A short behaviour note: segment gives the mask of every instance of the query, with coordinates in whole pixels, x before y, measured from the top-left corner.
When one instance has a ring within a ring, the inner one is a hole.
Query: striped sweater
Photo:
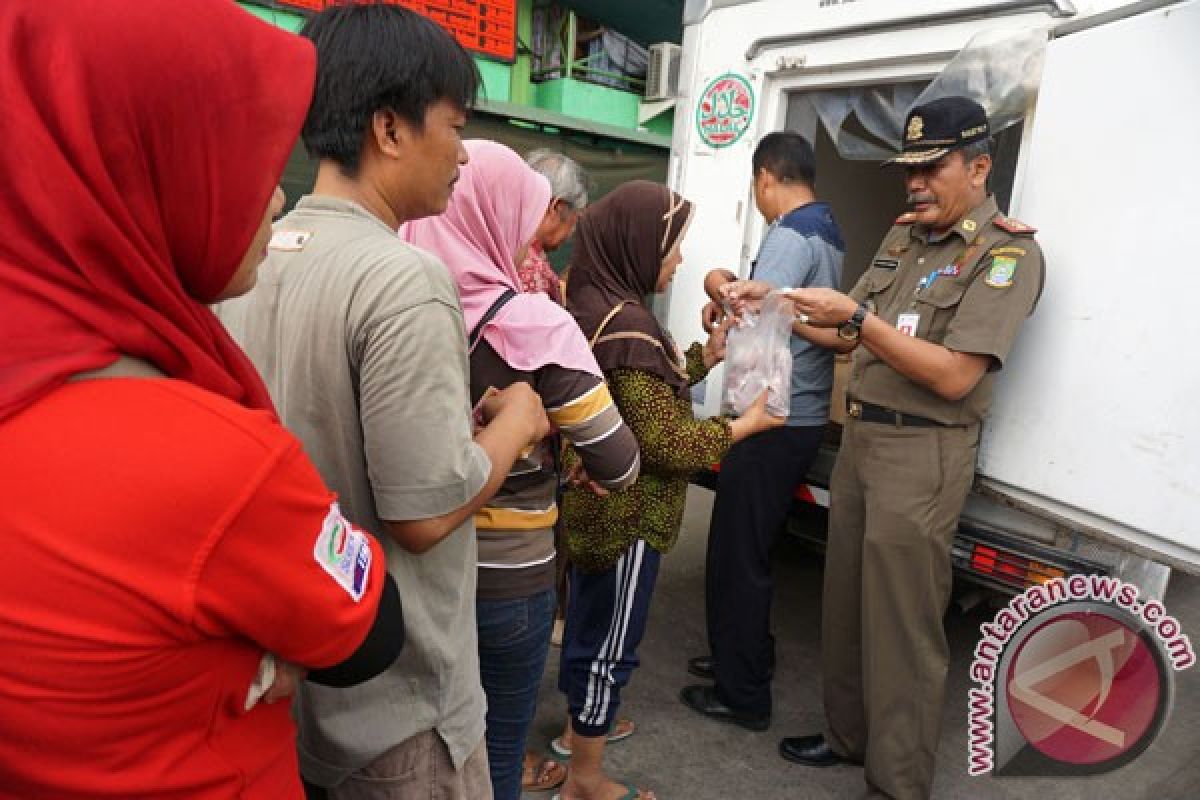
[[[516,461],[497,495],[475,515],[479,544],[479,576],[477,596],[486,599],[504,599],[528,596],[553,587],[555,550],[553,529],[558,517],[557,499],[559,483],[556,452],[559,437],[549,437]],[[590,477],[606,489],[615,490],[631,485],[638,477],[640,462],[638,446],[631,430],[625,425],[604,381],[596,376],[550,364],[532,372],[517,371],[504,362],[485,340],[471,355],[472,400],[476,402],[489,387],[503,388],[519,380],[529,383],[542,399],[548,416],[563,439],[574,447]]]

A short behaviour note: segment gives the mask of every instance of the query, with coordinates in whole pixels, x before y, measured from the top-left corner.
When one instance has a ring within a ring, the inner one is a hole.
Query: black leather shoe
[[[689,659],[687,668],[689,673],[697,677],[707,680],[715,680],[714,663],[714,658],[711,656],[700,656]]]
[[[715,660],[712,655],[695,657],[688,660],[688,672],[703,679],[715,681]],[[772,680],[774,675],[774,666],[768,670],[767,677],[768,681]]]
[[[853,763],[851,760],[843,757],[831,749],[822,734],[808,736],[790,737],[782,739],[779,746],[779,753],[785,760],[810,767],[826,767]]]
[[[757,714],[738,711],[723,704],[716,696],[714,687],[699,685],[690,685],[681,690],[680,697],[681,701],[696,712],[714,719],[733,723],[752,731],[766,731],[770,725],[770,714]]]

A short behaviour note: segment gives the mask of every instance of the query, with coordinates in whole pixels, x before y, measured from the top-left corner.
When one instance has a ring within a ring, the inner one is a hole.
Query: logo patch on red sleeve
[[[313,553],[318,564],[358,603],[367,587],[371,564],[372,554],[366,534],[354,528],[342,515],[337,503],[332,503],[316,540]]]

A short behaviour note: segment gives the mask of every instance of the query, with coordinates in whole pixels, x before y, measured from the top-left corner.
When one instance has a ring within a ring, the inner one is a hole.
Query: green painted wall
[[[665,112],[647,121],[643,127],[649,132],[663,135],[669,137],[673,135],[674,110],[670,109]]]
[[[479,68],[483,83],[482,90],[482,97],[488,101],[501,102],[510,102],[512,95],[512,75],[513,71],[510,65],[480,58],[476,58],[476,63]]]
[[[530,76],[532,65],[532,55],[518,44],[516,61],[511,68],[512,81],[509,102],[520,105],[528,105],[532,104],[533,90]],[[533,0],[518,0],[517,13],[517,34],[518,42],[528,43],[532,41]]]
[[[570,78],[562,78],[542,82],[536,85],[537,106],[570,116],[582,118],[626,128],[636,128],[639,95]]]

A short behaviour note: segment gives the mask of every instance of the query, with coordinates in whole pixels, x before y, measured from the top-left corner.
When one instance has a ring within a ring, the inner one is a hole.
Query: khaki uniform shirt
[[[848,398],[952,425],[970,425],[980,421],[989,407],[995,371],[1002,367],[1022,322],[1034,310],[1044,282],[1043,257],[1029,227],[1001,215],[991,196],[942,237],[932,241],[927,228],[900,220],[888,233],[872,264],[849,294],[858,302],[863,302],[885,322],[954,351],[991,357],[991,367],[972,391],[960,401],[948,401],[908,379],[860,345],[855,352],[847,388]]]
[[[342,512],[381,539],[403,603],[407,639],[400,658],[387,672],[361,685],[341,690],[303,683],[296,706],[302,772],[309,781],[329,787],[415,734],[437,730],[458,769],[483,739],[485,705],[480,683],[474,610],[477,554],[474,524],[470,520],[428,552],[417,556],[403,550],[386,532],[382,521],[438,517],[464,505],[484,487],[491,463],[472,437],[464,324],[454,283],[445,266],[435,257],[402,242],[389,227],[355,203],[310,195],[279,222],[255,289],[243,298],[223,303],[217,312],[263,374],[284,424],[300,438],[324,480],[338,495]]]

